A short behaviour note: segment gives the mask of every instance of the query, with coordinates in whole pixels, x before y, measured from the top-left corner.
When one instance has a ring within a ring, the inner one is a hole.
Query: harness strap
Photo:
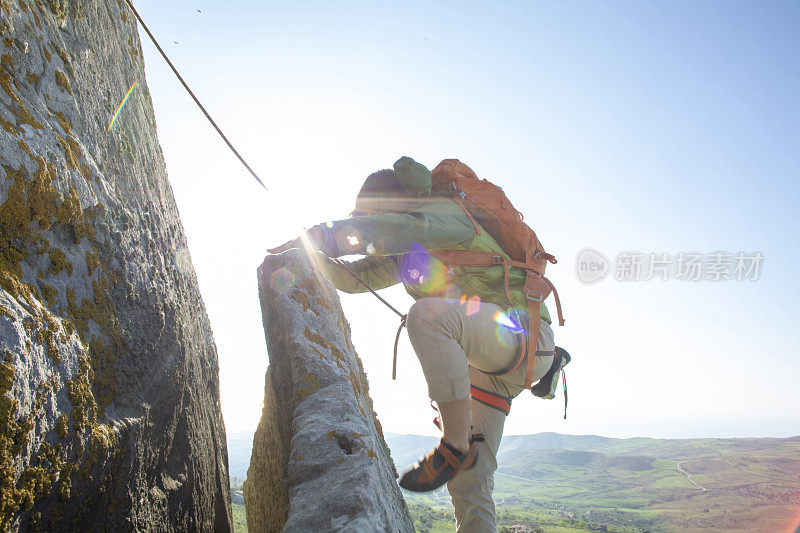
[[[502,412],[506,415],[509,415],[511,404],[511,399],[505,397],[478,387],[471,385],[470,388],[470,394],[473,399],[488,406],[492,407]]]
[[[433,424],[441,431],[443,431],[442,426],[441,420],[441,416],[438,408],[433,400],[431,400],[430,403],[431,408],[436,412],[436,414],[433,420]]]

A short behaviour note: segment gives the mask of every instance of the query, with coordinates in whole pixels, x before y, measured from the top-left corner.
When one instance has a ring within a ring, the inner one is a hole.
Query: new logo
[[[609,269],[609,261],[603,254],[596,250],[589,248],[585,248],[578,254],[576,264],[576,270],[578,278],[581,282],[588,284],[594,283],[603,279],[607,276]]]

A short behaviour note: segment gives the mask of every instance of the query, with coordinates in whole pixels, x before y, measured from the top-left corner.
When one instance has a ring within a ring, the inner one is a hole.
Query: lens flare
[[[350,234],[346,238],[348,242],[351,246],[358,246],[358,245],[360,241],[358,237],[358,236]]]
[[[138,84],[138,81],[135,81],[130,88],[124,97],[122,101],[116,111],[106,131],[110,131],[117,119],[133,91]]]
[[[466,300],[466,316],[471,316],[478,313],[480,310],[481,304],[481,300],[479,296],[472,296]]]
[[[302,230],[300,237],[301,244],[307,256],[310,260],[312,265],[312,270],[315,276],[320,283],[320,284],[324,284],[325,278],[323,274],[323,268],[321,264],[321,254],[317,253],[317,244],[310,241],[306,228],[301,226]]]
[[[272,289],[281,294],[294,287],[296,275],[284,267],[272,273],[271,283]]]
[[[524,331],[524,330],[512,317],[505,313],[501,311],[497,311],[493,317],[494,322],[501,326],[506,328],[510,330],[515,333],[520,333]]]
[[[430,271],[431,255],[420,245],[416,242],[409,253],[403,255],[400,261],[398,273],[400,282],[412,284],[420,283],[430,275]]]

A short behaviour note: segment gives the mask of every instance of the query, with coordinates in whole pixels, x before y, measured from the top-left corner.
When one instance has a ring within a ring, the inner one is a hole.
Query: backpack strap
[[[472,223],[477,235],[481,235],[482,231],[480,227],[464,204],[462,199],[459,195],[455,195],[451,197],[451,198],[464,212]]]
[[[555,287],[549,279],[542,277],[542,278],[549,286],[553,294],[556,305],[558,320],[559,318],[559,325],[564,327],[565,321],[563,315],[559,296]]]
[[[535,362],[536,348],[540,325],[540,312],[541,304],[552,292],[554,296],[559,320],[559,325],[563,326],[565,322],[563,316],[559,297],[552,283],[545,277],[532,269],[528,268],[524,289],[524,295],[528,302],[529,325],[528,334],[529,338],[526,370],[525,377],[525,388],[530,389],[532,382],[533,370]]]
[[[528,275],[526,280],[525,289],[525,296],[528,301],[528,328],[527,359],[524,384],[525,389],[530,389],[532,385],[533,379],[532,378],[536,355],[536,349],[539,333],[541,321],[540,316],[541,303],[546,296],[540,292],[535,291],[532,287],[534,285],[532,276]]]

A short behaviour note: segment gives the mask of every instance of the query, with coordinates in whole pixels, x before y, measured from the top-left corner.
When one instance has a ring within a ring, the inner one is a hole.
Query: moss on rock
[[[64,73],[60,71],[55,71],[55,77],[57,85],[63,88],[67,92],[71,95],[74,95],[74,93],[70,83],[67,77]]]

